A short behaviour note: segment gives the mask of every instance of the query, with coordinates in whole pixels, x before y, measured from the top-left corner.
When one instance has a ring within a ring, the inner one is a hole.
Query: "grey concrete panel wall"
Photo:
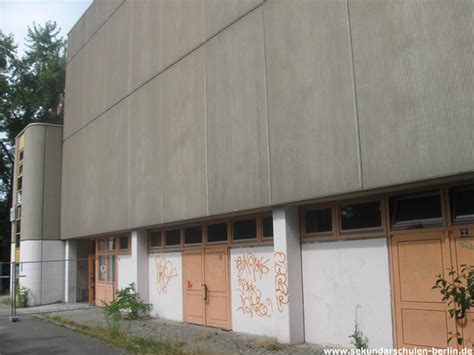
[[[83,16],[84,16],[85,25],[85,29],[84,44],[91,39],[95,32],[104,24],[106,20],[107,10],[107,0],[95,0],[91,5]]]
[[[370,188],[412,181],[474,170],[474,75],[474,28],[473,24],[474,2],[470,0],[444,1],[351,1],[350,9],[354,48],[354,55],[361,134],[361,142],[365,188]]]
[[[81,206],[80,223],[79,235],[89,235],[102,230],[101,207],[101,180],[102,168],[104,165],[103,159],[108,159],[103,153],[102,141],[107,141],[107,136],[102,119],[97,119],[79,132],[81,139],[80,153],[81,157],[81,168],[76,179],[78,180],[78,186],[80,193],[76,203]],[[125,170],[122,174],[126,174]]]
[[[159,79],[161,128],[160,129],[160,150],[163,158],[161,172],[161,177],[163,193],[163,222],[180,220],[207,214],[206,183],[206,131],[205,110],[206,106],[205,95],[206,90],[205,65],[205,54],[203,49],[199,49],[178,63],[163,74]]]
[[[68,139],[63,145],[62,183],[61,192],[61,236],[76,237],[81,235],[82,225],[82,215],[84,211],[82,204],[82,194],[81,177],[83,164],[81,134],[75,134]]]
[[[155,0],[135,0],[130,2],[130,62],[131,68],[130,72],[131,88],[133,90],[159,72],[163,69],[163,2]]]
[[[128,225],[128,128],[129,124],[134,124],[130,122],[129,107],[129,100],[124,100],[110,110],[102,117],[104,129],[103,135],[100,139],[100,160],[101,166],[100,175],[100,215],[102,222],[103,231],[110,231],[126,229]]]
[[[265,3],[264,10],[268,95],[272,198],[273,204],[345,192],[360,189],[357,130],[353,94],[353,81],[346,4],[345,0],[329,1],[312,1],[306,0],[296,1],[276,0]]]
[[[163,218],[162,207],[162,198],[164,185],[161,178],[162,150],[160,146],[160,124],[161,116],[159,112],[161,106],[159,96],[158,79],[154,79],[138,90],[130,99],[130,123],[128,132],[129,146],[129,160],[128,164],[129,183],[128,187],[129,195],[129,224],[130,228],[162,223]]]
[[[163,0],[162,8],[163,12],[163,58],[165,67],[171,64],[189,52],[203,42],[205,37],[204,14],[204,4],[203,0],[185,0],[181,1]]]
[[[125,0],[102,0],[106,2],[106,18],[108,18],[123,4]]]
[[[83,73],[83,79],[84,83],[83,88],[83,113],[81,127],[83,127],[105,110],[104,97],[104,90],[105,82],[104,78],[105,66],[105,29],[101,28],[97,34],[86,44],[82,52],[84,56],[84,68],[87,68]]]
[[[67,65],[67,69],[65,89],[65,104],[64,111],[65,109],[64,132],[64,137],[68,137],[74,132],[78,130],[82,125],[84,105],[84,78],[86,75],[84,65],[84,52],[80,51]]]
[[[105,76],[105,107],[108,108],[129,93],[130,88],[129,75],[129,37],[130,33],[129,28],[129,16],[130,4],[127,2],[121,5],[105,25],[106,37]]]
[[[67,47],[67,59],[72,60],[75,55],[76,55],[83,45],[85,41],[85,19],[83,16],[74,26],[70,33],[69,32]]]
[[[42,232],[43,239],[60,239],[61,193],[61,181],[62,159],[62,126],[45,126],[46,132],[44,154],[44,182],[42,215],[43,217]]]
[[[205,19],[206,39],[211,37],[242,16],[253,9],[265,0],[204,0],[205,4]]]
[[[262,10],[259,9],[232,26],[209,42],[207,46],[207,101],[208,157],[209,214],[219,213],[262,206],[270,204],[269,187],[266,104],[265,89],[265,67],[263,41],[263,21]]]
[[[46,134],[45,127],[37,125],[28,128],[25,132],[23,183],[22,193],[23,201],[22,205],[21,236],[21,240],[39,240],[42,238],[43,186],[44,182],[45,142]]]

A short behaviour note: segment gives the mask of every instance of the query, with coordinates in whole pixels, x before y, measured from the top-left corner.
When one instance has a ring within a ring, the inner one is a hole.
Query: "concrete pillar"
[[[147,303],[149,298],[148,281],[148,236],[146,230],[138,230],[132,232],[132,255],[136,261],[136,278],[137,290],[142,300]]]
[[[77,301],[77,289],[76,291],[77,283],[77,241],[73,240],[67,240],[65,243],[65,303],[73,303]]]
[[[275,277],[275,290],[276,302],[274,322],[275,332],[279,341],[283,343],[295,344],[304,342],[303,296],[302,283],[301,256],[299,228],[298,207],[282,207],[273,210]]]

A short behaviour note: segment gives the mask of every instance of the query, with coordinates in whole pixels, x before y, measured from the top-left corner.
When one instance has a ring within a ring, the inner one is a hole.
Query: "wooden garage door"
[[[391,237],[392,268],[396,330],[396,347],[441,348],[447,348],[448,332],[456,332],[456,323],[449,315],[446,304],[442,302],[439,290],[431,290],[436,280],[436,275],[441,274],[447,279],[448,273],[447,268],[451,267],[451,254],[449,236],[447,231],[407,234],[396,235]]]
[[[228,253],[227,248],[213,248],[209,249],[190,250],[184,252],[184,318],[186,322],[220,328],[230,329],[230,308],[228,266]]]

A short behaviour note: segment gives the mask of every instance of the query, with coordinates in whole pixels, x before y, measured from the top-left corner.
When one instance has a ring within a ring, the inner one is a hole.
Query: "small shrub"
[[[128,286],[118,291],[117,296],[111,303],[105,303],[104,313],[109,321],[109,326],[112,331],[117,333],[120,328],[120,321],[123,317],[129,320],[135,320],[145,316],[148,316],[152,309],[152,305],[144,303],[140,298],[136,290],[134,282]]]
[[[442,296],[442,301],[448,303],[448,311],[451,318],[454,318],[459,321],[464,320],[468,311],[474,307],[474,266],[468,266],[463,264],[459,273],[453,268],[448,268],[449,279],[445,279],[441,274],[437,275],[435,284],[431,289],[439,289]],[[473,344],[474,340],[472,339],[464,339],[459,332],[455,333],[450,332],[449,335],[448,343],[453,339],[455,339],[459,345],[465,345],[465,343],[469,343]]]
[[[28,298],[29,290],[28,288],[23,286],[18,286],[20,285],[16,284],[16,306],[19,308],[24,308],[28,306]]]
[[[368,343],[368,339],[363,333],[360,329],[357,321],[355,321],[355,325],[353,334],[348,337],[352,338],[351,343],[351,344],[355,346],[355,348],[360,350],[367,349],[368,349],[369,345]]]

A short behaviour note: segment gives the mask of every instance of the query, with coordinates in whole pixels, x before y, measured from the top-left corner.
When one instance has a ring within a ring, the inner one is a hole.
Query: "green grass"
[[[4,298],[1,301],[2,304],[10,306],[11,305],[11,301],[10,297],[6,298],[8,297]]]
[[[43,319],[62,327],[67,328],[82,334],[108,343],[112,345],[129,351],[134,354],[163,354],[178,355],[185,354],[182,348],[183,344],[178,343],[167,340],[155,340],[134,336],[123,331],[102,326],[96,326],[84,324],[57,316],[58,315],[43,315],[37,317]]]

